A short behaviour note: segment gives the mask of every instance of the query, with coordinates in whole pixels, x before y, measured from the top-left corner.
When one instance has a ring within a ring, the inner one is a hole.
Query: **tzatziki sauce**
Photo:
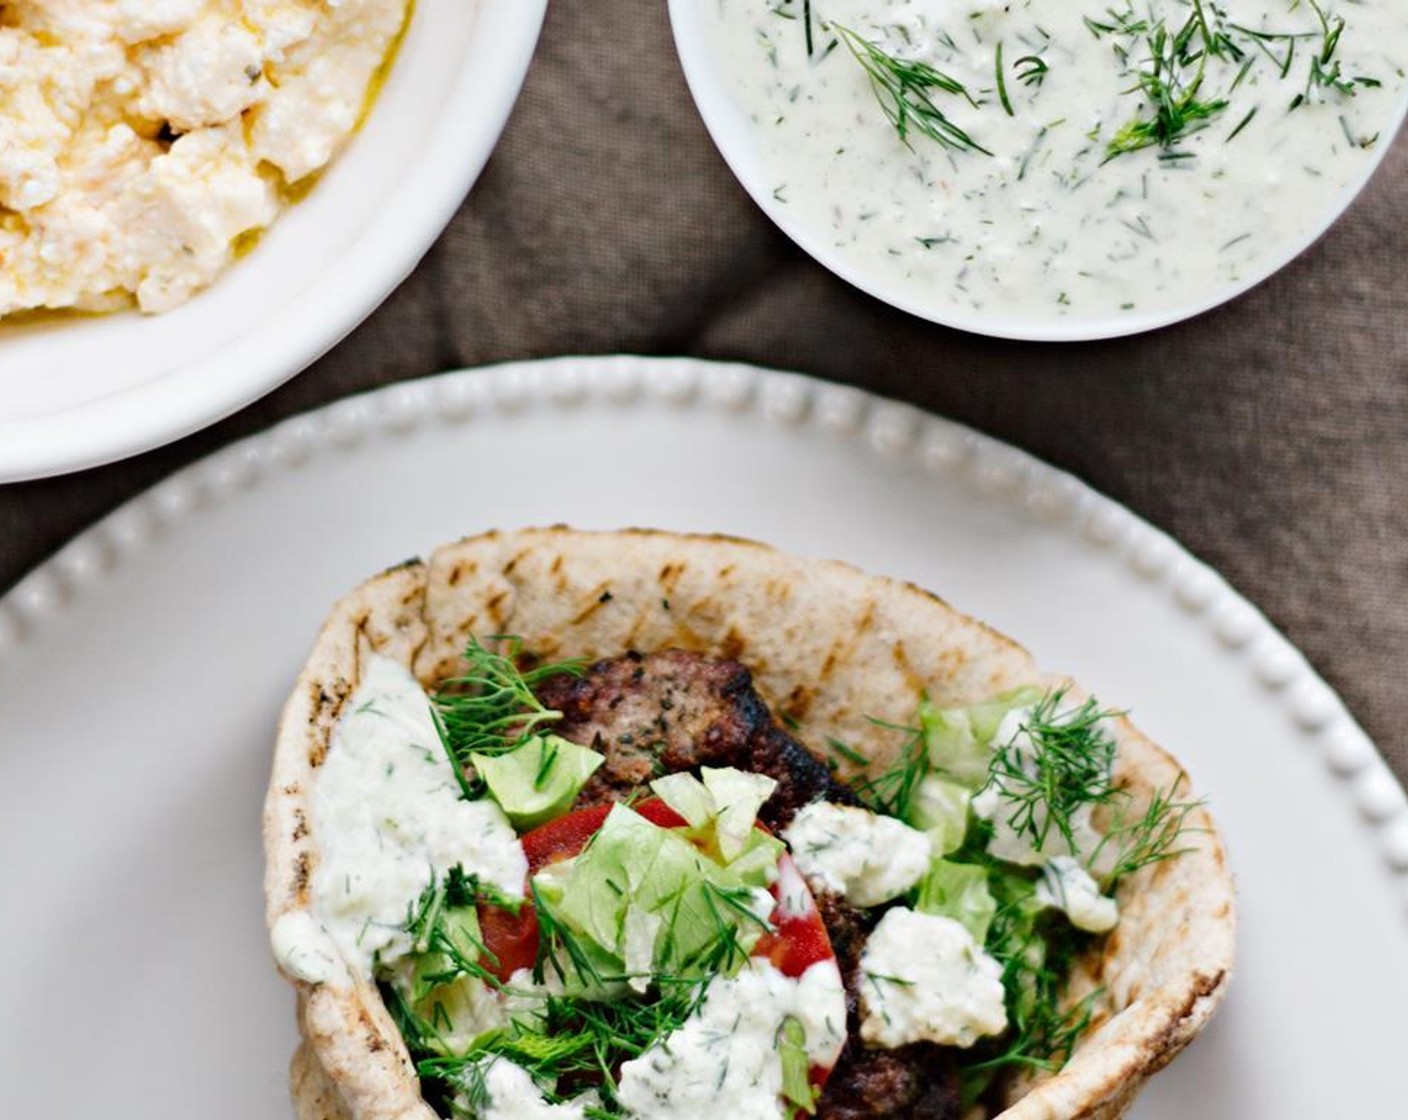
[[[364,976],[371,976],[374,962],[390,964],[413,948],[406,919],[427,888],[456,866],[510,897],[522,897],[528,869],[522,846],[502,809],[490,799],[466,800],[434,725],[429,697],[406,667],[375,653],[364,661],[360,683],[339,717],[312,793],[312,830],[320,848],[312,883],[315,916],[349,962]],[[285,944],[280,960],[301,963]]]
[[[833,267],[895,303],[959,325],[1042,323],[1166,320],[1213,304],[1267,275],[1306,244],[1361,182],[1401,114],[1408,49],[1408,4],[1397,0],[764,0],[698,0],[731,98],[747,117],[775,214]]]
[[[796,979],[785,976],[766,959],[754,958],[734,977],[718,977],[711,981],[700,1009],[661,1043],[622,1065],[618,1094],[629,1115],[644,1120],[689,1120],[708,1115],[743,1120],[772,1120],[780,1115],[783,1069],[777,1042],[785,1020],[792,1016],[801,1024],[807,1056],[814,1066],[832,1067],[845,1043],[846,992],[835,960],[818,961]]]

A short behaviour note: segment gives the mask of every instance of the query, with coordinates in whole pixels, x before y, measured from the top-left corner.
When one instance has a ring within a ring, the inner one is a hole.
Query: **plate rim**
[[[649,404],[666,409],[714,408],[740,418],[752,412],[779,429],[813,428],[812,439],[856,439],[874,457],[953,484],[974,486],[984,501],[1014,506],[1016,514],[1075,535],[1129,567],[1143,592],[1164,595],[1252,678],[1268,702],[1281,707],[1290,730],[1317,752],[1330,776],[1341,783],[1381,861],[1399,885],[1408,885],[1408,793],[1370,737],[1303,653],[1217,571],[1169,535],[1081,479],[1011,444],[910,404],[851,385],[752,364],[690,357],[571,356],[510,361],[437,373],[352,394],[293,415],[177,470],[82,530],[0,596],[0,675],[49,621],[77,607],[121,565],[142,556],[197,511],[243,497],[319,456],[338,454],[377,437],[406,440],[424,423],[460,424],[482,416],[512,415],[535,404],[561,413],[565,421],[588,403],[625,412]]]
[[[42,416],[0,423],[0,483],[48,478],[110,463],[170,443],[219,421],[297,376],[369,317],[414,269],[443,232],[484,169],[521,94],[541,33],[548,0],[476,0],[476,27],[460,75],[451,88],[451,103],[479,102],[485,90],[500,92],[477,114],[442,113],[427,145],[420,170],[397,186],[392,196],[398,209],[414,217],[398,225],[395,238],[378,237],[376,227],[363,229],[338,258],[336,283],[304,292],[296,305],[305,315],[279,314],[272,336],[263,330],[241,337],[185,366],[115,394],[104,394]],[[250,371],[233,378],[210,377],[210,373],[236,365]]]

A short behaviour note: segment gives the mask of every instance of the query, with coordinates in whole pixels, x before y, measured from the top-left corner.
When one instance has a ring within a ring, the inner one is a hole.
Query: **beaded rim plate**
[[[1408,992],[1408,799],[1376,749],[1304,658],[1211,569],[1111,500],[1015,449],[910,407],[800,376],[690,360],[593,358],[514,364],[395,385],[288,421],[179,472],[84,533],[0,600],[1,849],[25,855],[6,867],[13,919],[0,924],[0,956],[19,962],[0,1012],[0,1114],[80,1118],[96,1109],[175,1120],[198,1098],[213,1119],[288,1115],[284,1067],[293,1042],[287,998],[264,945],[258,820],[277,712],[330,602],[370,573],[457,536],[497,526],[555,523],[728,531],[920,582],[1027,644],[1046,667],[1070,672],[1108,702],[1117,703],[1185,762],[1225,828],[1239,889],[1242,923],[1239,974],[1220,1017],[1142,1097],[1133,1115],[1158,1120],[1393,1114],[1402,1107],[1401,1014]],[[80,1051],[86,1076],[71,1076]]]

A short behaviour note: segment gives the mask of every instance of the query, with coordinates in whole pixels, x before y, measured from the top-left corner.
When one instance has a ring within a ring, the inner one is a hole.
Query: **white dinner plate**
[[[1026,643],[1046,666],[1070,672],[1183,758],[1224,826],[1239,884],[1242,920],[1238,975],[1224,1010],[1188,1053],[1153,1082],[1133,1113],[1144,1120],[1286,1120],[1406,1115],[1403,1009],[1408,1008],[1408,801],[1377,752],[1300,655],[1215,574],[1129,512],[1015,450],[918,411],[801,377],[691,361],[567,359],[454,374],[394,387],[289,421],[173,477],[87,532],[0,602],[0,848],[5,854],[0,954],[8,972],[0,1008],[0,1117],[267,1120],[290,1116],[284,1069],[294,1041],[292,993],[275,974],[263,932],[259,814],[277,714],[330,602],[369,574],[450,539],[491,527],[555,523],[729,531],[921,582]]]
[[[22,325],[0,324],[0,482],[46,476],[93,466],[155,447],[213,423],[290,379],[350,331],[404,279],[448,223],[487,161],[522,86],[542,24],[547,0],[417,0],[394,64],[365,123],[304,199],[286,211],[251,251],[208,289],[174,311],[152,317],[134,312],[79,318],[56,318]]]

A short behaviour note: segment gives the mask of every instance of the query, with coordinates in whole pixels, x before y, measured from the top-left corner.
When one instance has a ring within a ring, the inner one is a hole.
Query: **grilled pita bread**
[[[310,885],[319,839],[310,833],[310,793],[343,705],[358,685],[360,665],[372,650],[403,662],[428,687],[462,669],[461,654],[470,636],[509,633],[522,637],[524,649],[545,659],[614,657],[628,650],[683,649],[742,660],[775,713],[796,720],[802,741],[817,744],[837,736],[883,766],[896,751],[895,737],[877,728],[875,720],[906,723],[924,694],[940,706],[966,705],[1021,685],[1070,683],[1043,674],[1023,648],[914,585],[868,575],[846,564],[799,559],[744,540],[648,531],[584,532],[560,527],[486,534],[440,548],[426,561],[413,561],[364,583],[334,606],[282,715],[264,821],[267,917],[271,928],[283,915],[311,908]],[[1092,1023],[1061,1072],[1009,1083],[1004,1120],[1109,1120],[1124,1113],[1146,1079],[1169,1062],[1209,1020],[1230,982],[1235,935],[1234,890],[1213,818],[1199,807],[1189,818],[1189,851],[1121,881],[1121,923],[1079,962],[1068,986],[1071,1000],[1095,991]],[[316,985],[296,978],[301,1045],[291,1066],[294,1098],[300,1120],[435,1120],[420,1096],[412,1062],[373,984],[350,977]],[[1112,728],[1118,747],[1116,775],[1139,802],[1186,779],[1178,764],[1122,718]]]

